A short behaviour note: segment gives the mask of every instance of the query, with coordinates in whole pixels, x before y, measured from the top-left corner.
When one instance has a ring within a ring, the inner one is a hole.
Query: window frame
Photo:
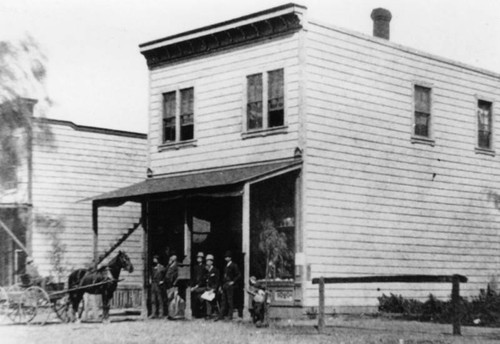
[[[413,81],[411,85],[412,88],[411,93],[411,142],[425,144],[433,146],[435,145],[434,130],[434,103],[435,89],[433,84],[425,81]],[[428,135],[427,136],[419,135],[415,133],[416,121],[417,106],[415,98],[416,94],[417,87],[429,89],[429,99],[430,97],[429,106]]]
[[[475,152],[479,154],[483,154],[495,156],[495,142],[494,138],[495,134],[495,112],[494,110],[495,104],[494,100],[490,97],[485,96],[476,94],[474,98],[474,113],[476,126],[475,131]],[[490,147],[481,147],[479,144],[479,127],[480,127],[478,115],[479,106],[479,102],[485,102],[491,104],[490,113]]]
[[[177,149],[188,146],[196,146],[197,139],[196,135],[197,125],[197,118],[196,114],[198,113],[197,109],[196,94],[196,85],[192,84],[180,84],[175,87],[171,87],[160,90],[159,94],[161,106],[160,105],[159,132],[159,142],[158,147],[159,151],[173,149]],[[193,89],[193,103],[192,107],[193,113],[193,119],[192,123],[193,127],[193,138],[186,140],[181,140],[181,111],[182,103],[181,92],[188,89]],[[164,123],[166,110],[165,107],[165,95],[171,93],[175,93],[175,140],[171,141],[165,141]]]
[[[242,137],[246,138],[258,136],[265,136],[275,134],[286,133],[288,126],[288,116],[287,105],[288,101],[287,96],[287,83],[286,68],[282,65],[269,65],[264,68],[246,70],[242,79],[242,95],[243,93],[242,106],[243,119],[242,128]],[[283,77],[283,125],[273,127],[269,127],[269,73],[282,69]],[[262,83],[262,127],[253,129],[248,129],[248,114],[247,110],[248,102],[248,77],[255,75],[261,75]]]

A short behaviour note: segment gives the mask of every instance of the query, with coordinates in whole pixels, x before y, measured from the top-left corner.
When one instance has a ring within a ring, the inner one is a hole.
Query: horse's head
[[[132,273],[134,270],[133,264],[131,263],[130,259],[126,253],[122,251],[119,251],[118,258],[119,264],[120,262],[120,267],[126,270],[130,273]]]

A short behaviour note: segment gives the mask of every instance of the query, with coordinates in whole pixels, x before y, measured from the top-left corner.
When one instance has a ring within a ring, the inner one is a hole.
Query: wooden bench
[[[455,274],[456,275],[384,275],[376,276],[354,277],[326,277],[314,278],[312,281],[313,284],[319,284],[318,332],[322,332],[325,325],[325,284],[354,283],[452,283],[452,288],[451,299],[453,311],[453,335],[461,335],[460,318],[460,310],[459,306],[460,300],[460,283],[467,283],[467,277]]]

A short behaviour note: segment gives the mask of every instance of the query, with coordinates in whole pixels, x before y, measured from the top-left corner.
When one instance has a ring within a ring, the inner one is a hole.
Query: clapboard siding
[[[298,140],[299,92],[299,75],[298,42],[297,33],[267,40],[265,44],[251,44],[207,56],[202,59],[194,59],[150,70],[150,100],[149,159],[151,169],[157,174],[185,171],[278,159],[292,156]],[[284,67],[285,87],[285,100],[287,129],[285,133],[260,137],[242,138],[244,116],[246,107],[243,103],[246,92],[245,81],[247,75],[265,72]],[[159,151],[158,147],[161,143],[162,101],[162,93],[173,89],[194,86],[195,102],[195,146],[169,150]]]
[[[34,209],[33,254],[42,274],[51,274],[50,253],[53,249],[53,238],[54,232],[65,247],[64,264],[68,273],[75,268],[88,267],[93,255],[92,204],[84,199],[141,181],[145,178],[146,155],[146,138],[135,134],[129,135],[82,129],[74,125],[48,120],[47,124],[52,135],[52,141],[44,143],[35,142],[33,149],[33,199]],[[140,220],[140,205],[133,203],[126,203],[118,208],[99,208],[99,233],[98,250],[102,253]],[[140,226],[120,247],[130,255],[136,271],[131,275],[125,274],[121,277],[126,279],[126,283],[140,285],[142,281],[142,230]],[[50,220],[60,222],[56,227],[46,224]],[[115,257],[116,252],[109,257]]]
[[[500,113],[500,78],[492,74],[420,54],[398,46],[310,22],[306,43],[307,107],[307,145],[304,170],[305,196],[304,200],[306,251],[312,277],[393,274],[464,274],[471,280],[461,288],[465,296],[474,295],[496,275],[500,257],[500,215],[492,196],[500,190],[500,163],[498,157],[475,153],[477,122],[476,115],[477,97],[495,101],[493,113]],[[407,297],[424,298],[431,292],[439,297],[449,297],[451,286],[435,284],[388,284],[372,285],[355,284],[345,287],[327,286],[327,305],[332,306],[377,306],[376,298],[385,292],[401,293]],[[435,141],[434,146],[411,143],[413,83],[428,82],[432,88],[432,134]],[[304,303],[311,306],[317,304],[317,286],[307,284]],[[494,121],[494,132],[500,132],[500,121]]]

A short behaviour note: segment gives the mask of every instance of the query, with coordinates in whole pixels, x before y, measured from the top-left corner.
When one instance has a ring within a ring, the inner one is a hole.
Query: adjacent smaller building
[[[13,104],[4,104],[1,115],[3,120],[0,132],[2,143],[0,170],[0,219],[12,233],[0,227],[0,285],[9,285],[15,283],[15,273],[24,266],[26,255],[32,255],[42,275],[51,275],[56,279],[66,280],[66,276],[72,269],[89,266],[94,258],[94,241],[92,231],[92,202],[82,200],[97,193],[108,191],[143,179],[146,173],[146,159],[145,155],[147,138],[145,134],[78,125],[67,121],[32,117],[32,111],[37,101],[22,99]],[[119,247],[128,253],[137,268],[132,275],[124,274],[125,281],[121,283],[121,288],[140,289],[142,282],[142,259],[141,254],[142,230],[136,230],[140,221],[140,209],[135,205],[126,205],[116,209],[103,210],[100,215],[101,224],[97,249],[100,255],[122,238],[123,242]]]

